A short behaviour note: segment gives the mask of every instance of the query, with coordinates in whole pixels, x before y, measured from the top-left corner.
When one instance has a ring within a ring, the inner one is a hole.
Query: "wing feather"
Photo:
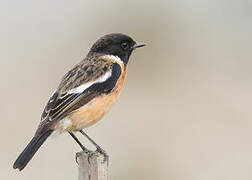
[[[101,94],[110,92],[114,87],[121,73],[120,65],[103,59],[96,59],[91,61],[84,61],[77,66],[76,66],[65,75],[62,80],[58,88],[51,97],[48,102],[45,108],[41,118],[41,122],[38,129],[36,133],[40,133],[48,129],[51,125],[67,116],[68,114],[89,102],[91,100]],[[72,90],[84,85],[88,84],[88,86],[81,91]]]

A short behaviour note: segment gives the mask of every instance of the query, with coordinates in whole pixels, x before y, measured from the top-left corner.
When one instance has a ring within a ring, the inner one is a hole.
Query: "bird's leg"
[[[96,151],[100,153],[104,156],[104,161],[105,163],[108,159],[108,156],[105,151],[106,150],[104,150],[93,140],[82,130],[80,130],[80,133],[86,137],[96,148]]]
[[[69,132],[69,133],[72,137],[78,144],[85,153],[90,154],[91,154],[92,151],[91,151],[82,145],[80,141],[78,139],[73,133]],[[77,158],[78,158],[76,153],[76,160],[75,158],[77,165],[78,163]]]
[[[82,130],[80,130],[80,133],[86,137],[96,148],[102,150],[102,148],[93,140]],[[104,150],[103,149],[103,151],[104,151]]]

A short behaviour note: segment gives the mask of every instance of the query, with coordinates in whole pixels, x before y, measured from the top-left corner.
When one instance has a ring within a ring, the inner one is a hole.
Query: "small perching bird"
[[[98,151],[107,157],[106,152],[92,140],[82,129],[91,126],[102,118],[106,112],[110,110],[116,101],[121,91],[126,71],[126,67],[130,56],[134,49],[144,46],[144,44],[135,42],[132,38],[126,35],[118,33],[104,35],[93,45],[86,57],[66,74],[64,76],[57,89],[50,98],[42,114],[40,123],[36,132],[33,138],[14,163],[13,167],[14,169],[18,168],[21,172],[47,138],[54,132],[57,133],[68,132],[80,146],[85,151],[89,152],[89,150],[82,145],[73,132],[79,131],[89,139],[96,147]]]

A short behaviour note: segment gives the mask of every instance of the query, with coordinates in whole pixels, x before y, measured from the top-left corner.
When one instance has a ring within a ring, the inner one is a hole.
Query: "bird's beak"
[[[134,49],[145,46],[145,44],[140,42],[136,42],[134,46],[133,45],[133,49]]]

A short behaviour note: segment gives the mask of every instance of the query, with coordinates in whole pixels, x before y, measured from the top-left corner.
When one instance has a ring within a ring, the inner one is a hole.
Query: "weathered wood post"
[[[108,180],[108,157],[104,162],[104,156],[98,152],[94,152],[91,157],[90,156],[88,161],[88,154],[85,152],[84,151],[76,153],[76,157],[78,164],[78,180]]]

